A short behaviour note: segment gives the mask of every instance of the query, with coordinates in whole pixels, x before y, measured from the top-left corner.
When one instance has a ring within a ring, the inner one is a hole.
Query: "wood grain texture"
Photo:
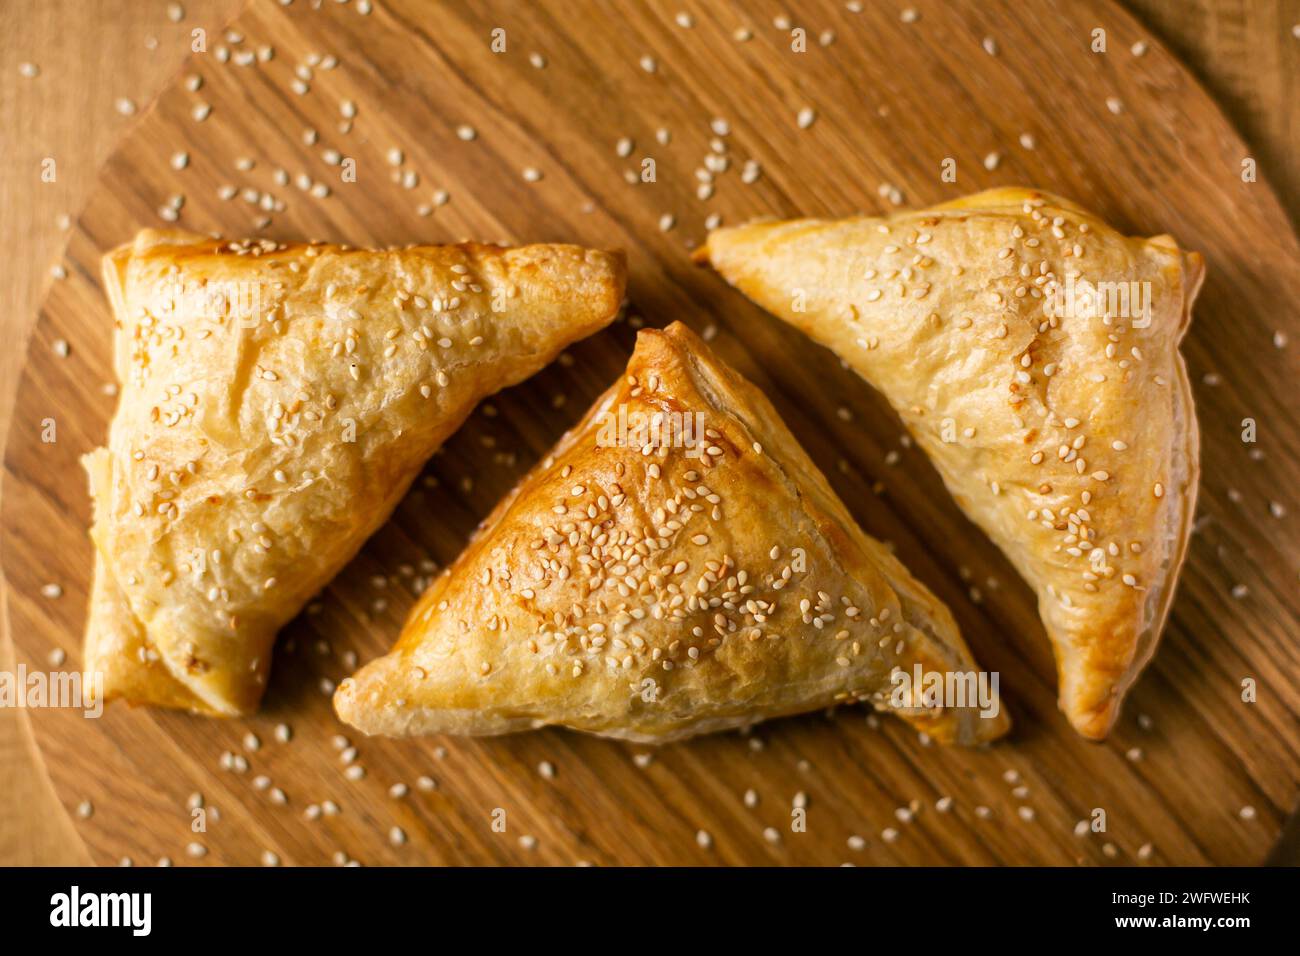
[[[184,859],[185,843],[201,840],[208,862],[254,863],[266,848],[288,863],[325,863],[340,851],[366,863],[1136,862],[1145,843],[1152,862],[1251,863],[1264,859],[1297,799],[1295,504],[1297,422],[1284,397],[1296,371],[1292,347],[1275,347],[1275,332],[1296,333],[1296,240],[1266,184],[1240,182],[1243,146],[1210,101],[1165,51],[1127,52],[1142,29],[1111,5],[916,4],[921,20],[907,25],[892,5],[811,4],[799,15],[810,36],[808,53],[792,53],[775,5],[657,4],[628,13],[603,4],[428,6],[388,1],[363,18],[352,5],[256,4],[239,16],[240,50],[274,45],[274,60],[245,67],[196,56],[202,89],[170,88],[111,158],[67,248],[70,277],[52,288],[33,336],[6,459],[2,522],[10,620],[19,660],[43,668],[56,646],[77,661],[91,551],[84,534],[90,511],[76,457],[102,440],[110,412],[107,312],[98,288],[98,257],[183,193],[183,226],[387,244],[475,237],[622,244],[631,254],[633,320],[572,350],[573,358],[492,402],[432,461],[425,481],[310,612],[284,631],[264,712],[248,723],[215,722],[117,707],[96,723],[63,711],[32,712],[33,731],[64,806],[90,800],[96,812],[77,825],[96,861]],[[365,660],[387,648],[411,602],[422,561],[450,561],[475,523],[623,367],[636,323],[674,320],[718,328],[719,353],[766,390],[866,529],[896,543],[902,559],[952,607],[979,660],[998,671],[1019,729],[1008,743],[980,753],[927,748],[894,721],[871,728],[858,710],[803,718],[663,749],[642,767],[641,750],[554,731],[489,741],[357,742],[366,777],[349,782],[330,738],[341,732],[318,685],[345,676],[349,651]],[[1136,233],[1167,230],[1208,257],[1210,277],[1185,348],[1196,387],[1205,449],[1201,520],[1163,647],[1111,741],[1095,747],[1073,737],[1055,710],[1054,668],[1028,591],[953,505],[883,402],[833,360],[687,263],[706,216],[835,214],[887,208],[878,187],[893,183],[916,205],[1017,181],[1064,193]],[[706,202],[695,194],[715,115],[727,118],[729,167]],[[253,205],[216,198],[223,183],[272,192],[287,204],[263,230]],[[338,70],[315,70],[308,95],[290,90],[294,67],[313,51],[340,57]],[[245,774],[219,769],[250,729],[263,741]],[[184,800],[197,791],[222,814],[194,836]],[[275,182],[275,168],[330,184],[325,200]],[[397,145],[421,182],[412,190],[392,182],[387,152]],[[1099,806],[1108,812],[1109,834],[1075,838],[1073,824]],[[324,149],[357,158],[358,183],[342,184]],[[808,794],[808,832],[789,832],[794,793]],[[624,182],[645,155],[656,158],[656,184]],[[1089,53],[1088,30],[1106,24],[1111,53]],[[342,812],[308,823],[303,809],[329,798]],[[252,783],[262,773],[288,795],[283,807]],[[343,98],[359,107],[351,133],[338,132]],[[427,218],[417,211],[441,187],[452,199]],[[1259,703],[1240,703],[1241,678],[1259,680]],[[761,179],[743,186],[740,169],[750,157],[762,163]],[[939,162],[958,159],[959,183],[939,182]],[[1259,421],[1260,442],[1241,443],[1241,418]],[[40,443],[39,421],[55,417],[60,440]],[[46,581],[62,583],[66,597],[52,603],[38,593]],[[490,52],[490,30],[507,29],[507,52]],[[918,800],[915,821],[900,825],[893,810]],[[494,808],[507,810],[507,833],[490,829]],[[815,106],[817,122],[800,131],[794,116]],[[198,100],[215,106],[203,125],[191,118]],[[292,743],[273,741],[279,721],[293,726]],[[413,787],[403,800],[386,794],[396,781]],[[637,143],[626,159],[614,147],[625,135]],[[673,22],[679,9],[693,12],[691,30]],[[184,171],[169,162],[178,149],[191,154]],[[711,850],[695,844],[696,829],[713,834]],[[55,357],[55,339],[73,344],[69,358]],[[422,774],[438,781],[433,793],[414,787]],[[982,51],[981,37],[996,37],[998,56]],[[944,794],[955,799],[947,815],[932,806]]]
[[[143,106],[177,72],[189,51],[190,29],[218,29],[237,12],[243,0],[185,0],[181,23],[171,21],[165,4],[142,4],[134,0],[13,0],[4,7],[5,23],[14,27],[0,32],[0,114],[5,132],[0,140],[0,260],[5,263],[5,312],[0,317],[0,332],[10,347],[0,351],[0,447],[4,446],[26,343],[53,264],[60,261],[68,224],[89,196],[101,164],[134,120],[115,109],[115,100],[123,97]],[[55,797],[22,710],[0,710],[0,765],[7,785],[0,789],[0,864],[87,864],[91,858]],[[14,671],[13,650],[0,609],[0,670]],[[56,159],[57,181],[41,182],[42,160]],[[33,77],[19,68],[28,62],[37,68]],[[6,600],[4,582],[0,574],[0,602]]]

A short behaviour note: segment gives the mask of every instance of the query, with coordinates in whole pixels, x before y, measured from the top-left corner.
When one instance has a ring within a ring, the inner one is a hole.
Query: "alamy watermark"
[[[1151,283],[1145,280],[1109,281],[1094,282],[1078,278],[1075,273],[1068,273],[1063,283],[1058,282],[1044,295],[1043,310],[1046,315],[1058,318],[1119,318],[1130,320],[1130,327],[1137,329],[1148,328],[1151,323]]]
[[[995,671],[925,671],[921,664],[916,663],[911,673],[898,666],[889,676],[893,687],[890,697],[890,706],[899,710],[978,708],[981,718],[996,718],[1000,712],[999,673]]]
[[[251,328],[258,326],[264,314],[264,282],[260,280],[217,280],[187,281],[178,277],[163,282],[160,289],[163,311],[185,316],[188,319],[203,318],[218,322],[231,321],[236,327]]]
[[[19,664],[16,672],[0,670],[0,708],[61,709],[81,709],[85,718],[98,719],[103,713],[103,674],[99,671],[84,674],[79,671],[28,671],[25,664]]]
[[[682,448],[687,458],[699,459],[705,446],[705,417],[703,412],[661,412],[647,413],[638,409],[630,410],[626,404],[619,404],[616,410],[608,410],[601,416],[597,438],[597,447],[625,447],[639,449],[646,453],[650,450],[662,448]]]

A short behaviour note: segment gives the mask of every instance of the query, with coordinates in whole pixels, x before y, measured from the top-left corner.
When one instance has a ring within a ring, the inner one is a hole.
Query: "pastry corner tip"
[[[1061,699],[1060,706],[1072,728],[1082,737],[1092,742],[1101,742],[1107,738],[1119,713],[1119,701],[1113,697],[1103,704],[1089,707],[1083,706],[1072,706],[1069,701]]]

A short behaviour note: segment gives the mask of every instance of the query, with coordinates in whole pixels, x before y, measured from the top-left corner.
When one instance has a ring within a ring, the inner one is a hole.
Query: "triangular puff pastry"
[[[1116,717],[1123,694],[1152,654],[1169,608],[1191,528],[1198,479],[1198,433],[1186,371],[1178,350],[1203,273],[1201,256],[1182,252],[1171,237],[1126,238],[1084,209],[1044,192],[1007,188],[888,218],[773,222],[716,230],[698,254],[751,299],[829,348],[886,396],[933,461],[958,503],[1004,552],[1038,594],[1040,612],[1057,657],[1061,708],[1079,734],[1103,738]]]
[[[862,532],[758,389],[724,366],[688,328],[676,323],[664,331],[641,331],[626,374],[496,508],[462,555],[421,597],[394,649],[339,685],[334,703],[341,718],[369,734],[496,734],[551,724],[634,741],[658,743],[859,699],[906,706],[901,715],[939,740],[972,743],[998,737],[1009,724],[995,704],[982,719],[977,707],[922,710],[920,697],[893,696],[892,672],[976,676],[975,666],[948,610],[880,544]]]
[[[536,373],[567,345],[600,329],[616,316],[624,292],[622,257],[560,244],[509,248],[472,244],[368,252],[339,246],[217,241],[187,234],[145,231],[104,259],[104,279],[115,317],[115,368],[122,392],[107,444],[86,457],[94,503],[95,572],[86,639],[86,670],[103,674],[103,696],[224,715],[250,712],[262,696],[275,634],[346,563],[392,510],[423,463],[462,422],[481,398]]]

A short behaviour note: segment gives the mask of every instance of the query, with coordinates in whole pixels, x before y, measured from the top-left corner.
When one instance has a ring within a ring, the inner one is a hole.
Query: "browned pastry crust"
[[[255,710],[264,688],[275,633],[342,567],[389,514],[427,458],[457,428],[481,398],[538,372],[564,347],[611,322],[624,294],[622,257],[570,246],[544,245],[510,248],[472,244],[369,251],[336,246],[218,241],[184,233],[145,231],[104,259],[104,280],[115,317],[115,367],[122,394],[106,446],[85,456],[94,504],[95,573],[86,638],[86,670],[103,673],[104,696],[227,716]]]
[[[831,349],[888,398],[934,463],[959,504],[1003,550],[1038,594],[1040,612],[1057,657],[1062,711],[1084,737],[1103,738],[1115,720],[1123,695],[1152,654],[1168,612],[1190,533],[1198,480],[1198,432],[1186,370],[1178,350],[1204,270],[1200,255],[1182,252],[1171,237],[1127,238],[1079,207],[1045,192],[1013,188],[988,191],[948,204],[889,217],[768,222],[714,231],[697,255],[757,303]],[[1149,312],[1136,307],[1149,291]]]
[[[665,331],[642,331],[625,375],[494,510],[463,554],[422,596],[394,649],[341,684],[334,699],[341,718],[369,734],[496,734],[551,724],[653,744],[859,699],[888,706],[895,668],[945,673],[977,669],[948,611],[879,543],[862,532],[760,391],[723,364],[690,330],[676,323]],[[911,706],[899,714],[939,740],[972,743],[993,739],[1009,727],[1005,714],[981,718],[974,707],[925,710]],[[621,409],[631,429],[659,414],[663,423],[700,413],[705,431],[697,448],[673,447],[672,432],[647,433],[621,445],[615,425]]]

